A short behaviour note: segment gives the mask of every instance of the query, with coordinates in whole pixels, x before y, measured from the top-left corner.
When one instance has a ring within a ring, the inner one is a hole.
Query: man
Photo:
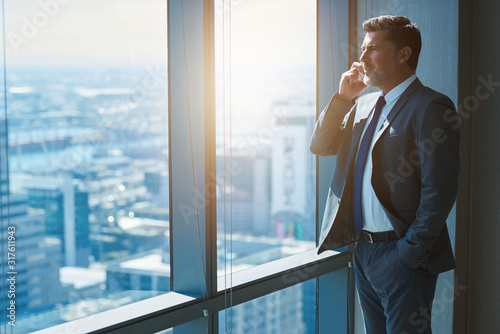
[[[422,85],[415,75],[421,44],[420,30],[404,16],[380,16],[363,22],[365,34],[360,62],[353,63],[351,69],[342,75],[338,91],[320,115],[312,134],[310,149],[316,155],[337,155],[336,165],[330,187],[320,237],[318,254],[327,249],[335,249],[357,241],[354,262],[356,284],[367,333],[431,333],[430,322],[431,306],[439,273],[453,269],[455,264],[446,224],[446,219],[455,201],[458,185],[459,163],[459,135],[455,123],[449,124],[450,113],[455,111],[452,101],[445,96]],[[382,91],[360,96],[369,86],[377,87]]]

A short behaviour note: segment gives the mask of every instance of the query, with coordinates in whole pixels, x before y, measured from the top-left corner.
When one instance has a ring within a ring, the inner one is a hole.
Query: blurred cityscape
[[[168,168],[168,96],[166,69],[160,67],[100,69],[12,69],[7,76],[7,113],[0,126],[1,156],[1,217],[4,237],[8,226],[16,226],[16,333],[26,333],[83,317],[170,291],[169,181]],[[219,275],[224,275],[224,227],[222,219],[226,202],[231,195],[232,221],[232,252],[230,256],[234,270],[240,270],[310,249],[315,246],[315,160],[308,150],[309,135],[315,120],[316,104],[306,97],[294,95],[288,99],[274,97],[266,110],[236,120],[231,155],[234,168],[230,184],[223,178],[228,149],[221,138],[222,133],[217,134],[218,265]],[[235,307],[230,320],[237,333],[278,333],[280,328],[289,328],[288,333],[315,333],[316,284],[312,280]],[[263,128],[269,130],[265,138],[260,132]],[[259,120],[249,127],[251,117]],[[221,315],[221,327],[226,324]]]

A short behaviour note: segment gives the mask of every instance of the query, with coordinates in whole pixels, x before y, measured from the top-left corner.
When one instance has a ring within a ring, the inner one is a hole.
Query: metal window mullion
[[[349,28],[352,23],[348,19],[354,16],[353,11],[349,12],[349,0],[318,0],[317,44],[317,99],[318,111],[322,110],[338,87],[341,74],[349,68],[352,56],[350,51],[354,46],[350,44],[355,38],[355,28],[349,33]],[[333,327],[336,333],[349,333],[353,330],[349,325],[353,318],[353,298],[354,294],[353,287],[354,281],[351,269],[346,266],[346,268],[322,276],[318,279],[317,322],[317,333],[331,333]],[[335,161],[335,157],[318,158],[317,197],[317,210],[319,230],[321,230],[321,224],[332,173]]]
[[[216,98],[215,93],[215,25],[214,0],[203,0],[203,23],[204,45],[204,79],[205,109],[204,113],[205,117],[205,176],[206,192],[205,196],[206,224],[206,276],[207,296],[210,300],[217,291],[217,217],[216,166],[216,121],[215,102]],[[210,313],[208,321],[208,333],[218,333],[218,313]]]
[[[171,285],[172,291],[201,298],[206,304],[208,300],[207,290],[211,289],[207,282],[207,259],[206,236],[206,218],[207,206],[205,192],[206,183],[205,176],[205,112],[206,96],[204,44],[204,2],[193,0],[168,0],[169,14],[168,20],[169,30],[169,73],[170,83],[169,88],[170,122],[169,127],[170,149],[169,155],[171,196],[170,198],[171,250]],[[187,324],[176,327],[176,333],[206,333],[206,321],[197,322],[192,326]],[[202,311],[194,317],[204,318]]]

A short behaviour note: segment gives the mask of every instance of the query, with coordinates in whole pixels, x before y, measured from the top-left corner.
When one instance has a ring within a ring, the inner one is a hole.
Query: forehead
[[[363,47],[372,46],[385,46],[386,44],[390,44],[390,42],[386,40],[386,36],[388,32],[387,30],[381,30],[377,31],[367,32],[365,35],[363,43]]]

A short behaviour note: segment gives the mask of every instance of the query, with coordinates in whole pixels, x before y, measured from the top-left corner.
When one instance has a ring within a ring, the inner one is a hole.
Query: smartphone
[[[363,81],[364,83],[365,79],[365,75],[363,71],[358,69],[359,74],[361,78]]]

